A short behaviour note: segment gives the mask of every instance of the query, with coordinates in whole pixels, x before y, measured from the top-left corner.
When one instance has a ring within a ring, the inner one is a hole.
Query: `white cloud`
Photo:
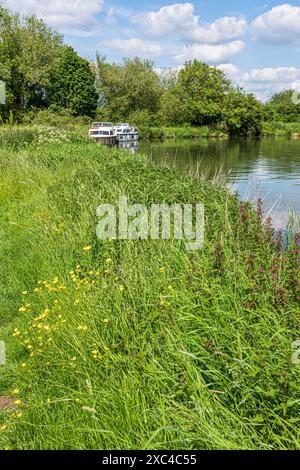
[[[244,75],[243,78],[245,81],[261,83],[265,82],[290,83],[296,80],[300,79],[300,70],[294,67],[281,67],[275,68],[267,67],[269,68],[254,69]]]
[[[234,65],[230,63],[225,63],[227,64],[219,64],[216,68],[222,71],[232,80],[238,80],[241,76],[241,74],[238,68]]]
[[[283,4],[275,7],[255,19],[252,24],[252,29],[255,36],[258,39],[265,42],[276,45],[282,45],[300,42],[300,7],[287,4]]]
[[[220,63],[225,62],[235,55],[242,51],[245,45],[242,41],[236,41],[225,44],[214,45],[200,44],[193,44],[188,46],[184,46],[178,55],[175,56],[175,61],[181,65],[187,61],[197,59],[206,62],[210,64],[216,64]]]
[[[189,3],[177,3],[162,7],[160,10],[136,15],[133,18],[133,22],[139,24],[142,28],[145,35],[152,37],[161,37],[173,35],[181,39],[209,44],[216,44],[222,42],[230,41],[240,38],[245,32],[247,23],[244,18],[232,17],[226,17],[220,18],[210,24],[201,24],[199,17],[195,15],[195,8],[193,4]]]
[[[300,90],[300,69],[293,67],[285,67],[253,69],[247,72],[243,73],[233,64],[222,64],[216,67],[223,70],[228,77],[235,83],[243,87],[248,92],[254,93],[257,97],[263,101],[267,100],[275,93],[288,89]]]
[[[160,45],[156,44],[152,44],[138,38],[133,38],[131,39],[114,39],[102,41],[99,45],[117,52],[130,57],[138,56],[151,59],[158,57],[162,54],[162,49]]]
[[[190,37],[198,42],[202,42],[215,44],[221,42],[230,41],[242,37],[244,34],[247,23],[243,18],[229,17],[224,17],[218,19],[214,22],[208,25],[198,26],[189,34],[188,30],[186,37]]]
[[[3,0],[3,3],[10,9],[24,15],[34,14],[38,17],[43,19],[51,26],[58,29],[63,32],[83,36],[93,35],[101,32],[100,31],[99,23],[96,16],[103,8],[104,0],[17,0]]]

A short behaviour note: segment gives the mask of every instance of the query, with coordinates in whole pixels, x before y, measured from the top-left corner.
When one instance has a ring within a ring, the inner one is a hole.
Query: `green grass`
[[[23,401],[19,408],[0,414],[0,449],[299,449],[299,396],[300,368],[291,364],[292,342],[299,339],[299,266],[296,249],[282,253],[280,242],[274,243],[269,229],[262,227],[257,214],[225,190],[207,181],[194,179],[164,167],[154,167],[142,157],[80,141],[59,143],[33,143],[16,149],[4,144],[0,150],[1,292],[0,339],[7,341],[7,366],[1,366],[0,395]],[[190,253],[179,241],[101,241],[96,238],[96,207],[103,202],[117,203],[119,195],[127,195],[131,203],[185,203],[199,201],[206,205],[206,241],[203,251]]]
[[[211,137],[226,137],[226,132],[219,130],[214,130],[207,127],[195,127],[187,126],[185,127],[143,127],[139,128],[139,133],[142,140],[174,139],[197,139]]]
[[[291,123],[277,122],[273,121],[275,122],[265,122],[263,126],[262,135],[265,136],[295,136],[300,137],[300,122]]]

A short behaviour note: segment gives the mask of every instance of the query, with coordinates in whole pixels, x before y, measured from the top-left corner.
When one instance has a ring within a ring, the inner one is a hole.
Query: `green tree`
[[[286,90],[279,93],[274,94],[265,107],[265,111],[268,116],[278,121],[279,120],[283,122],[300,122],[300,100],[295,101],[296,96],[294,90]]]
[[[94,73],[90,64],[87,60],[79,56],[72,47],[65,47],[58,67],[57,76],[52,89],[52,97],[51,101],[59,107],[67,109],[73,116],[89,116],[94,117],[96,111],[98,98],[95,86],[95,78]]]
[[[109,115],[111,120],[126,120],[132,114],[143,111],[150,115],[159,111],[160,99],[162,89],[159,77],[155,71],[153,63],[146,60],[144,61],[138,58],[132,59],[125,59],[122,65],[112,64],[108,64],[103,57],[97,55],[95,69],[96,67],[96,83],[97,89],[100,99],[100,114]]]
[[[227,101],[224,114],[224,120],[231,135],[257,136],[261,134],[263,118],[263,105],[253,96],[255,95],[245,93],[241,88],[230,90],[227,96]]]
[[[180,71],[176,91],[181,102],[185,121],[193,125],[215,125],[222,120],[223,113],[227,95],[231,87],[230,82],[225,76],[223,72],[204,63],[195,60],[186,64],[184,68]]]
[[[62,37],[49,27],[42,21],[34,17],[30,17],[20,18],[19,15],[11,13],[0,5],[0,79],[5,81],[7,89],[7,100],[6,111],[11,110],[15,113],[23,113],[27,111],[32,107],[44,107],[49,104],[48,97],[49,88],[55,77],[62,45]]]

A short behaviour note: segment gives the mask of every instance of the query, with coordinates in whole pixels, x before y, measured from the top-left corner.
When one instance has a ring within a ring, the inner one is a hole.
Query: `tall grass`
[[[273,121],[275,122],[265,122],[263,126],[263,129],[262,134],[265,136],[290,136],[294,135],[300,137],[300,122],[290,123],[277,122]]]
[[[175,139],[195,139],[211,137],[222,137],[226,136],[226,132],[219,130],[215,129],[215,130],[205,126],[203,127],[195,127],[187,126],[185,127],[141,127],[139,130],[140,138],[144,140]]]
[[[89,143],[65,142],[31,145],[17,150],[7,147],[0,150],[0,202],[1,238],[0,250],[1,270],[0,339],[6,341],[8,361],[0,370],[0,397],[7,397],[16,403],[0,415],[0,449],[299,449],[299,367],[291,363],[292,343],[299,338],[299,238],[295,238],[290,251],[283,251],[281,238],[274,238],[271,228],[262,226],[260,204],[255,212],[235,196],[203,179],[190,178],[170,169],[155,167],[141,157]],[[96,207],[105,201],[116,205],[120,195],[127,195],[130,202],[150,203],[203,202],[206,210],[206,241],[203,251],[190,253],[179,241],[100,241],[95,237]]]

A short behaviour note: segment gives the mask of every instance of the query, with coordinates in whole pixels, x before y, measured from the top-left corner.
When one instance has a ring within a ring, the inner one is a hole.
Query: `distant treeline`
[[[52,113],[66,113],[73,117],[86,116],[95,119],[117,121],[129,120],[133,124],[146,127],[157,126],[206,126],[219,132],[225,132],[232,135],[261,135],[263,121],[291,122],[300,120],[300,105],[293,99],[293,92],[289,90],[275,95],[267,104],[263,104],[252,95],[233,85],[221,70],[198,61],[188,62],[180,71],[173,70],[158,71],[152,62],[138,58],[125,60],[120,64],[111,64],[98,54],[95,61],[91,62],[79,56],[75,50],[63,42],[63,37],[36,17],[21,17],[0,6],[0,79],[6,83],[7,94],[5,105],[0,105],[0,117],[3,122],[15,120],[21,122],[29,119],[41,110],[48,110]]]

